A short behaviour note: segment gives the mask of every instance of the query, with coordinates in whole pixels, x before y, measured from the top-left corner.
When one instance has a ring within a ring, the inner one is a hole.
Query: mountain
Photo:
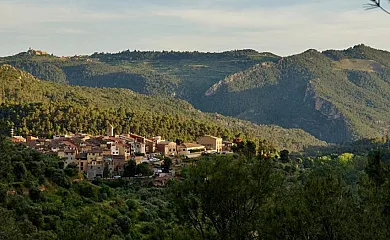
[[[258,64],[247,70],[233,74],[220,81],[205,92],[208,102],[214,102],[204,110],[214,111],[259,123],[274,124],[286,127],[301,128],[319,138],[331,142],[343,142],[364,137],[373,138],[388,133],[390,114],[388,110],[390,106],[390,52],[377,50],[363,45],[359,45],[343,51],[332,50],[321,52],[314,50],[309,50],[301,54],[283,58],[276,62]]]
[[[112,124],[115,128],[117,133],[125,133],[132,132],[149,137],[160,135],[165,138],[173,141],[179,139],[186,141],[194,141],[197,137],[207,134],[224,137],[226,139],[232,140],[238,135],[245,139],[266,139],[278,149],[286,148],[292,151],[299,151],[311,146],[323,146],[327,144],[299,129],[286,129],[275,126],[259,125],[250,122],[227,117],[217,114],[202,113],[187,102],[176,98],[157,96],[148,96],[136,93],[130,90],[113,88],[93,88],[68,85],[39,80],[30,74],[9,65],[1,65],[0,70],[0,89],[1,97],[0,116],[2,120],[15,125],[16,134],[27,135],[51,136],[55,134],[63,134],[69,132],[83,132],[93,134],[104,134],[108,125]]]
[[[266,61],[276,61],[279,57],[269,53],[260,53],[253,50],[240,50],[217,53],[185,52],[164,51],[160,52],[151,51],[147,52],[133,51],[125,51],[113,54],[107,53],[95,53],[89,56],[58,57],[30,49],[29,51],[20,53],[14,56],[0,58],[0,63],[8,64],[28,72],[41,79],[67,84],[94,87],[128,88],[139,93],[156,95],[175,96],[189,101],[197,107],[201,105],[199,101],[202,97],[204,92],[215,83],[233,73],[244,70],[258,63]]]
[[[390,53],[360,45],[344,50],[331,50],[320,52],[312,49],[293,56],[282,57],[266,52],[261,53],[250,49],[230,51],[218,53],[151,51],[145,52],[129,50],[117,53],[95,53],[88,56],[58,57],[34,50],[8,57],[0,58],[0,63],[5,63],[22,69],[41,79],[69,85],[96,87],[126,88],[136,92],[153,96],[167,96],[186,100],[196,108],[204,112],[214,112],[250,121],[259,124],[272,124],[288,128],[300,128],[320,139],[328,142],[341,143],[366,138],[373,138],[387,134],[389,126],[390,86]]]

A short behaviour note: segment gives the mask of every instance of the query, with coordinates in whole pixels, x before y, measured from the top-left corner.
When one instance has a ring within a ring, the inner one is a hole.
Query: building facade
[[[202,137],[201,137],[196,141],[200,144],[206,147],[207,150],[213,150],[218,152],[222,152],[223,150],[223,143],[222,138],[220,138],[212,136],[207,135]]]

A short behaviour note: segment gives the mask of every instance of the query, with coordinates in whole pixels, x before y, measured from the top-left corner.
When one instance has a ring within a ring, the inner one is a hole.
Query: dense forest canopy
[[[218,111],[226,115],[237,116],[241,118],[260,123],[271,123],[286,127],[299,127],[318,137],[327,141],[340,143],[367,137],[373,138],[387,134],[389,123],[387,119],[390,117],[387,110],[390,106],[389,64],[390,52],[377,50],[363,45],[358,45],[343,51],[332,50],[321,52],[314,50],[309,50],[301,54],[284,58],[277,62],[257,65],[245,71],[234,74],[215,84],[207,93],[208,101],[216,103],[210,106],[209,111]]]
[[[146,96],[125,89],[103,88],[92,88],[66,85],[39,80],[29,74],[8,65],[3,65],[0,69],[0,82],[1,98],[0,115],[2,119],[13,124],[17,135],[36,135],[42,137],[50,137],[57,134],[76,133],[82,132],[96,135],[105,133],[108,125],[112,123],[117,134],[133,132],[147,137],[160,136],[168,140],[180,139],[184,141],[193,141],[199,137],[208,134],[221,137],[231,141],[237,137],[258,141],[266,139],[278,149],[286,148],[292,151],[299,151],[311,146],[326,146],[324,142],[318,140],[299,129],[285,129],[275,126],[257,125],[252,123],[215,114],[202,113],[187,102],[176,98],[157,96]]]

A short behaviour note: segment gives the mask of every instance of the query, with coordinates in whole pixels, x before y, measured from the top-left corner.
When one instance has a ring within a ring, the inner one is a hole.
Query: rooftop
[[[196,143],[183,143],[182,146],[185,146],[187,148],[204,148],[204,146]]]

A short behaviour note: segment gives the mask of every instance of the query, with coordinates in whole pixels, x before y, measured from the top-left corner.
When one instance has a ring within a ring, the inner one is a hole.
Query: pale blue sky
[[[11,55],[26,50],[30,47],[45,50],[56,55],[90,54],[94,52],[116,52],[127,49],[150,50],[179,50],[220,51],[235,49],[251,48],[260,51],[269,51],[281,55],[288,55],[301,52],[309,48],[322,49],[341,49],[362,43],[378,48],[389,50],[390,28],[390,17],[377,10],[365,11],[362,6],[369,0],[199,0],[11,0],[0,0],[0,56]]]

